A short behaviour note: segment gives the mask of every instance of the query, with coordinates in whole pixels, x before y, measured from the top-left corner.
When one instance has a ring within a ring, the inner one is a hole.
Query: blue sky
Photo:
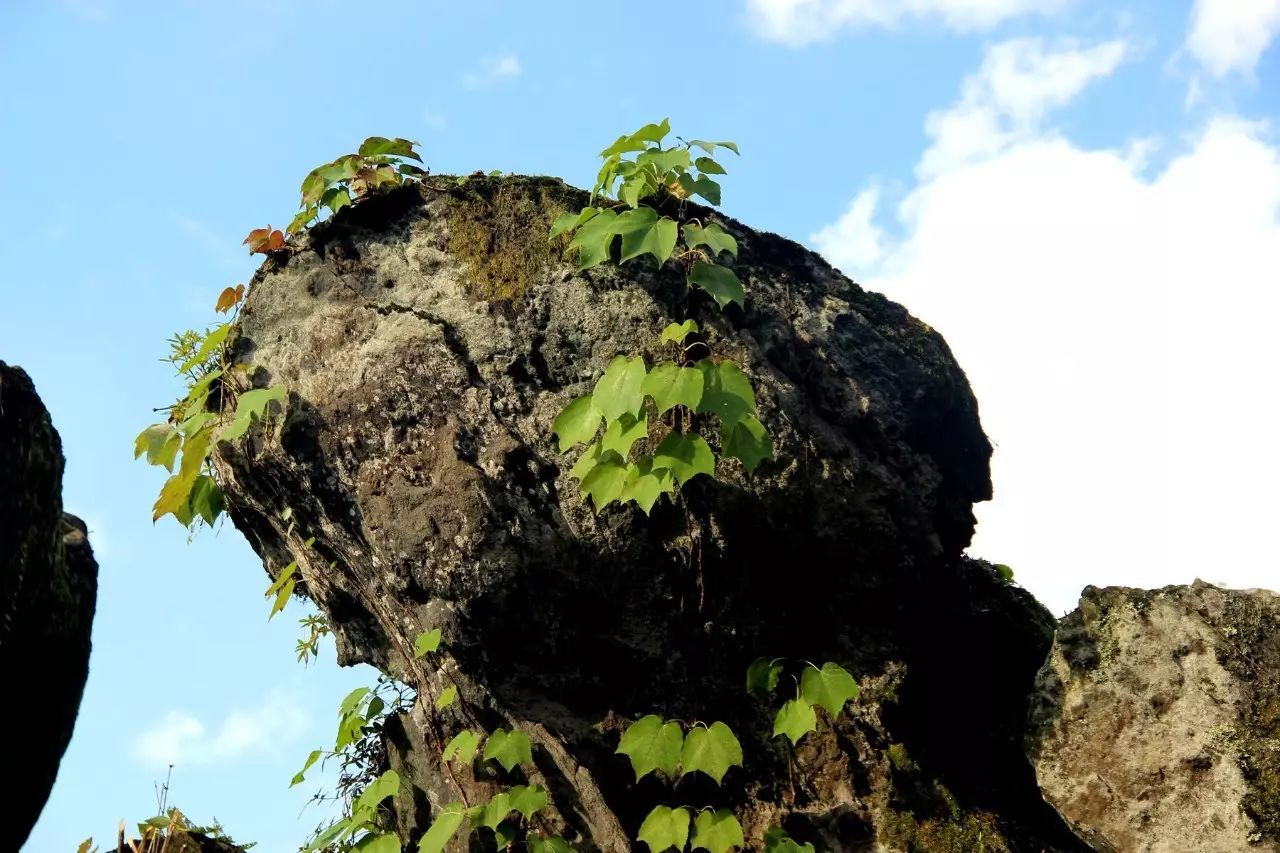
[[[91,671],[79,722],[51,801],[25,850],[59,852],[154,810],[153,784],[174,760],[174,802],[202,821],[215,817],[265,851],[290,850],[322,816],[299,811],[308,792],[284,788],[306,753],[331,737],[337,701],[373,673],[337,669],[330,651],[305,671],[292,657],[299,604],[268,624],[261,564],[232,528],[188,542],[176,524],[149,522],[158,473],[130,459],[133,436],[178,388],[159,358],[172,331],[208,322],[219,289],[247,278],[255,265],[238,244],[250,228],[289,220],[302,174],[374,135],[414,137],[435,172],[499,169],[591,181],[595,153],[618,134],[667,115],[679,134],[737,140],[744,151],[725,182],[729,214],[812,245],[857,280],[902,302],[946,335],[976,387],[995,452],[996,501],[982,508],[974,553],[1011,564],[1022,583],[1062,613],[1086,583],[1154,586],[1202,577],[1235,585],[1280,586],[1270,531],[1277,515],[1273,329],[1280,269],[1280,51],[1270,46],[1280,26],[1280,0],[1099,2],[1088,0],[738,0],[700,3],[384,3],[367,12],[331,0],[209,3],[103,0],[12,0],[0,5],[0,156],[10,201],[1,207],[0,357],[30,371],[61,432],[68,460],[65,505],[89,520],[102,571]]]

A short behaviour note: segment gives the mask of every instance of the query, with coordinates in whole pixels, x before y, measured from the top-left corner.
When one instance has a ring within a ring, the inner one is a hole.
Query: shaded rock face
[[[32,714],[27,703],[0,702],[0,726],[4,731],[22,733],[10,742],[9,761],[22,772],[23,782],[6,793],[6,813],[16,821],[17,847],[25,841],[51,791],[62,756],[70,740],[88,670],[91,625],[96,599],[97,569],[82,521],[62,512],[62,476],[64,464],[59,437],[26,372],[0,361],[0,677],[11,695],[39,696],[39,713]]]
[[[1085,588],[1079,608],[1063,620],[1051,653],[1039,675],[1032,710],[1029,749],[1044,796],[1100,851],[1280,851],[1280,595],[1262,591],[1228,591],[1198,581],[1195,585],[1149,591],[1121,588]]]
[[[588,849],[627,850],[647,809],[671,798],[667,784],[651,777],[638,784],[615,748],[627,723],[649,712],[684,720],[726,720],[741,737],[748,760],[717,789],[696,776],[680,783],[681,801],[732,806],[755,844],[770,825],[839,850],[1073,850],[1079,843],[1040,798],[1021,749],[1026,693],[1050,642],[1054,622],[1035,601],[960,554],[973,533],[972,503],[990,498],[987,442],[966,379],[940,336],[891,301],[863,290],[798,245],[701,210],[737,237],[748,305],[722,313],[700,293],[686,299],[682,274],[637,263],[578,274],[544,234],[557,213],[584,205],[587,195],[552,179],[478,178],[452,189],[410,188],[351,207],[260,271],[241,320],[237,348],[258,370],[253,381],[286,383],[292,399],[282,426],[242,446],[219,448],[230,513],[274,574],[296,556],[307,593],[331,618],[343,662],[369,661],[415,685],[429,702],[453,679],[466,702],[439,715],[419,708],[392,725],[388,755],[414,787],[401,798],[401,830],[412,841],[443,802],[484,800],[493,779],[440,766],[439,746],[460,728],[520,727],[536,745],[533,778],[553,794],[552,824]],[[557,453],[550,426],[563,405],[591,388],[615,354],[668,358],[656,339],[666,322],[695,318],[716,355],[736,361],[752,377],[777,456],[748,478],[734,462],[687,485],[678,504],[663,500],[648,518],[633,506],[593,514],[568,472],[576,456]],[[745,695],[744,669],[757,656],[840,662],[865,684],[852,713],[801,742],[791,765],[782,741],[769,737],[776,706]],[[413,637],[443,627],[447,652],[415,661]]]

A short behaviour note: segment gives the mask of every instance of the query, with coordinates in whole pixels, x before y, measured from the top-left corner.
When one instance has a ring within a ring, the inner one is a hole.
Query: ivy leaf
[[[687,196],[698,195],[714,206],[719,206],[721,202],[721,187],[718,182],[704,175],[699,175],[696,179],[688,174],[681,174],[678,183]]]
[[[311,220],[317,217],[319,213],[318,207],[314,203],[304,205],[303,209],[296,214],[286,229],[286,233],[290,235],[296,234],[303,230]]]
[[[481,825],[496,831],[497,827],[512,812],[511,797],[508,792],[502,792],[495,795],[485,807],[479,821]]]
[[[340,706],[339,713],[343,715],[353,712],[359,704],[362,698],[369,693],[369,688],[365,687],[361,687],[353,690],[344,698]],[[296,564],[289,564],[296,567]],[[287,566],[285,571],[289,571]]]
[[[456,685],[449,685],[440,695],[435,702],[435,709],[442,710],[452,705],[456,700],[458,691]]]
[[[290,783],[291,788],[305,781],[305,774],[320,758],[323,754],[323,750],[313,750],[308,756],[301,770],[295,774]]]
[[[666,468],[683,484],[699,474],[704,474],[714,477],[715,457],[705,440],[697,434],[670,433],[659,446],[653,456],[653,468]]]
[[[776,659],[770,659],[761,657],[752,662],[748,668],[746,678],[746,688],[749,693],[766,699],[775,690],[783,669],[781,663]]]
[[[740,459],[747,473],[752,473],[761,461],[773,458],[773,449],[772,438],[762,423],[752,415],[747,415],[724,430],[722,437],[722,449],[724,455]]]
[[[263,228],[253,229],[241,244],[249,246],[250,255],[259,253],[266,254],[279,250],[285,246],[285,239],[283,233],[278,230],[273,230],[270,225]]]
[[[1014,573],[1010,566],[1003,564],[994,564],[993,567],[1000,579],[1006,583],[1011,583],[1014,579]]]
[[[660,143],[670,130],[669,120],[664,118],[663,122],[647,124],[632,134],[619,136],[613,144],[600,153],[600,157],[608,157],[618,154],[645,150],[647,142]]]
[[[421,158],[414,150],[417,142],[401,138],[390,139],[374,136],[365,140],[358,149],[358,154],[362,157],[373,157],[383,155],[388,155],[410,159],[421,162]]]
[[[595,442],[585,450],[574,465],[570,472],[571,476],[583,481],[594,467],[605,459],[606,454],[602,447],[600,442]]]
[[[817,724],[816,715],[811,705],[799,699],[786,701],[776,716],[773,729],[773,736],[786,735],[794,747],[805,734],[816,730]]]
[[[822,706],[833,718],[839,714],[848,700],[856,697],[859,692],[858,685],[852,676],[838,664],[826,662],[820,670],[809,666],[803,673],[801,684],[801,698],[809,704]]]
[[[567,405],[556,418],[552,427],[554,433],[558,436],[560,452],[565,453],[575,444],[590,441],[595,435],[603,418],[602,414],[596,406],[592,395],[588,394],[577,398]]]
[[[488,738],[485,743],[483,754],[484,760],[495,760],[508,772],[518,765],[532,764],[531,745],[528,737],[525,733],[518,731],[508,732],[498,727]]]
[[[682,773],[703,772],[719,784],[730,767],[742,765],[743,757],[740,743],[730,728],[722,722],[715,722],[709,727],[694,727],[686,737],[681,755]]]
[[[755,395],[750,380],[740,368],[732,361],[715,362],[710,359],[704,359],[695,366],[702,372],[704,379],[704,389],[702,398],[697,409],[698,413],[716,414],[724,425],[734,424],[755,412]]]
[[[574,848],[560,836],[549,836],[545,838],[534,835],[528,835],[525,840],[529,848],[529,853],[575,853]]]
[[[606,209],[589,219],[578,228],[568,248],[578,250],[577,270],[584,271],[610,259],[610,249],[614,238],[617,234],[616,227],[617,214],[612,209]]]
[[[583,224],[601,212],[597,207],[585,207],[579,213],[566,212],[557,217],[550,230],[548,239],[553,240],[561,234],[574,231]]]
[[[694,160],[695,167],[701,172],[707,174],[726,174],[726,170],[715,160],[708,156],[700,156]]]
[[[237,401],[235,414],[231,422],[218,436],[218,441],[230,441],[241,437],[248,429],[253,419],[261,419],[268,405],[274,400],[283,404],[287,399],[287,389],[281,384],[264,389],[254,389],[241,394]]]
[[[309,207],[317,203],[327,187],[329,182],[321,175],[318,169],[308,173],[301,185],[301,195],[303,208]]]
[[[445,747],[442,758],[447,762],[456,758],[463,764],[469,764],[473,761],[479,747],[481,739],[481,735],[475,731],[463,730],[453,737]]]
[[[626,464],[617,454],[610,451],[604,451],[600,460],[595,464],[581,481],[580,490],[582,495],[591,498],[597,513],[613,501],[619,498],[626,484],[627,470]]]
[[[340,209],[353,203],[351,196],[347,189],[342,186],[335,186],[325,191],[319,202],[320,205],[329,208],[332,213],[337,213]]]
[[[736,143],[728,141],[717,141],[693,140],[688,143],[690,148],[695,147],[701,148],[705,152],[710,155],[714,155],[716,148],[721,147],[727,148],[735,153],[740,155],[739,149]]]
[[[652,166],[659,176],[664,176],[673,170],[680,171],[688,170],[692,164],[688,149],[682,146],[667,149],[651,148],[638,155],[635,161],[638,166]]]
[[[616,229],[622,238],[620,264],[645,253],[652,254],[660,266],[670,258],[677,241],[678,228],[675,220],[665,216],[660,218],[654,209],[647,207],[640,207],[622,213],[616,220]]]
[[[669,341],[678,344],[683,344],[684,340],[691,334],[699,331],[699,327],[695,320],[690,319],[678,324],[673,322],[664,328],[660,338],[660,342],[664,343]]]
[[[179,373],[186,373],[208,361],[216,353],[231,330],[231,325],[227,322],[212,329],[203,336],[200,347],[193,356],[179,366]]]
[[[145,451],[148,464],[161,465],[171,472],[182,441],[182,434],[168,424],[154,424],[143,430],[135,440],[135,450],[134,459],[139,458]]]
[[[705,849],[713,853],[725,853],[735,847],[740,847],[745,844],[741,824],[729,809],[722,809],[715,811],[700,811],[695,820],[691,850]]]
[[[428,631],[422,632],[417,635],[414,642],[415,652],[415,658],[421,658],[428,654],[436,652],[438,650],[442,637],[442,631],[439,627]]]
[[[704,227],[691,223],[686,223],[682,228],[684,239],[689,248],[694,248],[700,245],[706,245],[710,250],[713,258],[721,252],[729,252],[732,256],[736,257],[738,253],[738,247],[736,239],[725,231],[719,224],[713,222]]]
[[[630,359],[622,355],[618,355],[611,361],[604,374],[597,383],[592,396],[596,407],[608,421],[617,420],[624,412],[639,416],[643,407],[644,397],[642,386],[647,372],[643,357],[638,356]]]
[[[786,832],[779,827],[772,827],[766,830],[764,837],[765,847],[765,853],[816,853],[813,845],[809,843],[799,844],[788,836]]]
[[[221,292],[215,305],[215,311],[218,313],[224,313],[234,306],[242,299],[245,289],[244,284],[239,284],[234,287],[227,287]]]
[[[675,490],[675,480],[669,469],[654,469],[652,457],[647,457],[628,465],[626,478],[622,492],[618,499],[623,502],[634,501],[648,515],[659,497],[663,494],[669,494]]]
[[[690,816],[686,808],[672,809],[664,805],[658,805],[650,812],[641,825],[637,839],[648,845],[651,853],[661,853],[673,847],[679,851],[683,850],[688,841]]]
[[[705,290],[722,310],[731,302],[736,302],[740,305],[746,305],[747,292],[742,288],[742,283],[730,268],[718,265],[695,261],[689,273],[689,282]]]
[[[545,789],[537,785],[530,786],[518,786],[511,788],[509,792],[511,809],[517,811],[527,820],[531,820],[536,813],[546,807],[548,803],[548,796]]]
[[[199,517],[204,520],[211,528],[223,510],[224,506],[223,494],[215,479],[206,475],[198,475],[193,483],[188,501],[191,517]]]
[[[518,827],[514,822],[507,821],[500,824],[494,828],[495,838],[495,847],[500,851],[508,849],[516,839],[518,835]]]
[[[360,853],[401,853],[401,846],[399,836],[392,832],[386,832],[373,836],[366,836],[357,847]]]
[[[648,436],[647,416],[636,417],[628,413],[622,415],[608,425],[602,439],[601,446],[606,451],[613,451],[625,460],[635,442]]]
[[[393,770],[387,770],[365,788],[356,799],[352,807],[353,820],[365,813],[371,818],[376,812],[376,807],[384,800],[397,794],[400,788],[400,778],[397,772]]]
[[[680,724],[673,722],[663,722],[657,715],[647,715],[630,725],[624,734],[615,753],[626,755],[630,759],[637,781],[653,770],[661,770],[670,778],[675,778],[684,740],[684,736]]]
[[[462,804],[455,802],[447,805],[442,808],[423,835],[418,846],[418,853],[441,853],[461,825],[465,814]]]
[[[692,410],[697,408],[703,396],[704,374],[698,369],[678,366],[673,362],[667,361],[656,366],[647,375],[642,385],[642,392],[653,399],[660,415],[677,405],[683,405]]]

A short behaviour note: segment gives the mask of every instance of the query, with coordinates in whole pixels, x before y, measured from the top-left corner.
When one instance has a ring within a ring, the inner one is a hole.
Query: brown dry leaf
[[[243,284],[239,284],[234,287],[228,287],[223,290],[220,295],[215,306],[215,310],[219,313],[224,313],[237,304],[243,297],[245,288]]]
[[[266,254],[283,248],[285,243],[284,234],[279,230],[273,230],[269,224],[267,227],[252,230],[244,241],[243,245],[248,245],[250,254],[261,253]]]

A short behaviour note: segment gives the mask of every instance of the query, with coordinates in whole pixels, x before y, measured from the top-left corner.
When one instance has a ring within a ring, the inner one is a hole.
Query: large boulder
[[[273,576],[296,558],[304,591],[330,616],[342,662],[367,661],[417,687],[426,702],[388,726],[389,760],[411,784],[397,816],[406,839],[415,840],[442,802],[481,800],[494,790],[492,778],[442,766],[439,747],[462,726],[521,728],[535,743],[533,778],[551,790],[553,825],[587,849],[628,850],[649,807],[665,801],[731,806],[755,845],[771,824],[835,850],[1075,850],[1080,843],[1040,797],[1021,749],[1027,694],[1055,627],[1047,611],[987,566],[961,558],[973,530],[972,504],[990,498],[989,452],[967,381],[939,334],[882,296],[864,290],[797,244],[699,209],[737,237],[748,305],[722,312],[700,291],[687,298],[680,271],[637,263],[577,273],[545,233],[557,214],[584,205],[587,195],[550,178],[476,178],[454,185],[406,188],[347,209],[269,260],[257,276],[239,325],[235,352],[253,365],[252,382],[286,384],[291,398],[283,423],[217,455],[230,512]],[[633,505],[593,513],[552,439],[551,422],[570,398],[587,392],[617,353],[669,358],[657,338],[666,323],[690,316],[719,357],[735,360],[751,376],[777,452],[751,476],[729,461],[646,516]],[[681,783],[674,801],[667,784],[650,776],[637,785],[626,759],[613,754],[624,726],[648,712],[682,720],[727,721],[742,739],[747,761],[718,789],[695,776]],[[781,696],[766,704],[743,691],[745,668],[758,656],[841,663],[865,688],[852,710],[790,750],[770,732]],[[436,626],[446,633],[443,654],[415,659],[413,637]],[[429,701],[455,682],[466,702],[437,714]]]
[[[0,360],[0,675],[8,695],[39,697],[36,713],[28,702],[0,702],[0,730],[15,734],[9,748],[9,764],[21,770],[22,780],[6,794],[7,834],[20,847],[33,827],[54,784],[60,760],[70,740],[88,671],[91,626],[96,602],[97,568],[82,521],[62,511],[62,478],[64,463],[59,437],[27,373]]]
[[[1053,649],[1037,679],[1028,748],[1044,795],[1098,850],[1224,853],[1235,851],[1280,851],[1280,595],[1263,591],[1230,591],[1201,582],[1151,591],[1122,588],[1085,588],[1079,608],[1062,621]]]

